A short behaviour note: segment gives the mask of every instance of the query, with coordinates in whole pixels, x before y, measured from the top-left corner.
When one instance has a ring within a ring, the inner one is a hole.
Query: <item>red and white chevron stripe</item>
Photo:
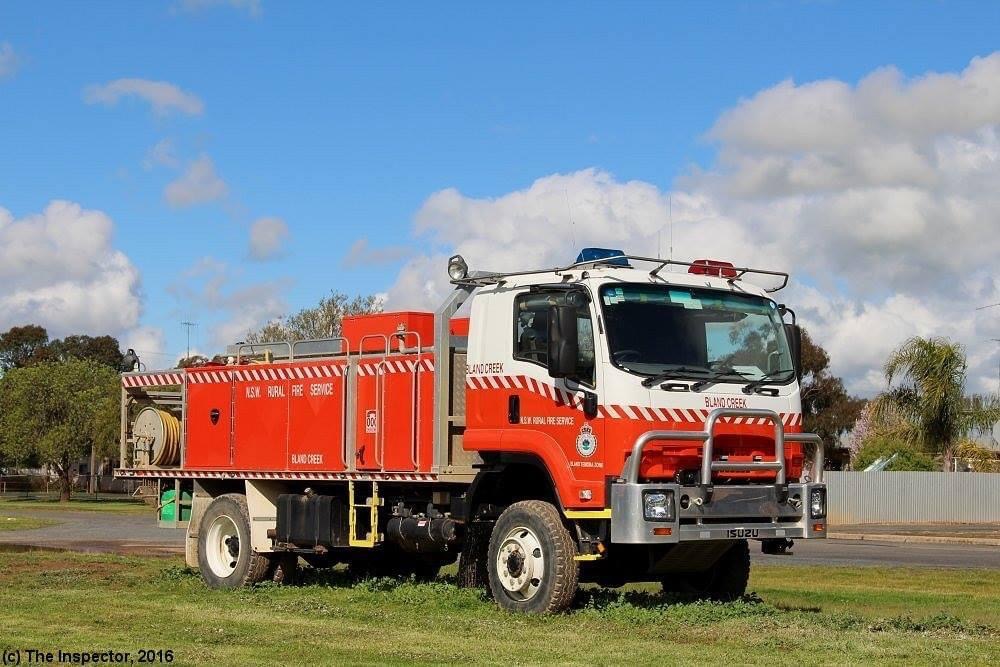
[[[381,375],[397,373],[411,373],[429,371],[433,371],[433,361],[429,359],[417,360],[410,360],[392,359],[391,358],[381,360],[377,362],[361,364],[358,367],[358,376],[364,376]]]
[[[262,381],[320,379],[344,376],[346,365],[319,365],[317,366],[303,366],[291,367],[279,366],[257,367],[250,366],[238,368],[232,371],[233,376],[236,381],[247,382]]]
[[[150,373],[146,374],[130,374],[122,376],[122,386],[129,388],[152,386],[161,386],[182,385],[184,381],[184,373]]]
[[[542,396],[553,401],[559,406],[568,406],[582,411],[582,397],[572,392],[526,376],[484,375],[486,376],[467,376],[466,384],[469,389],[478,390],[523,389]],[[656,408],[633,405],[602,404],[597,407],[599,416],[611,419],[625,419],[694,424],[704,424],[711,410],[701,409],[671,408]],[[765,425],[771,422],[766,418],[744,417],[724,417],[719,421],[726,423],[753,425]],[[802,422],[802,413],[778,413],[784,426],[800,426]]]
[[[172,478],[195,479],[200,478],[223,479],[276,480],[335,480],[368,481],[433,482],[439,477],[435,474],[421,473],[360,472],[299,472],[285,471],[281,472],[259,471],[213,470],[209,471],[187,470],[141,469],[119,469],[114,471],[117,478]]]
[[[193,384],[226,383],[232,381],[232,372],[228,370],[199,370],[187,372],[188,381]]]

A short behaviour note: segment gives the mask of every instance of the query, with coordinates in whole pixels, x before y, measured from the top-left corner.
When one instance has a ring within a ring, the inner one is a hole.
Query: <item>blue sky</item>
[[[139,325],[163,332],[146,344],[171,357],[184,348],[183,318],[203,323],[195,334],[196,347],[210,347],[215,326],[230,315],[191,295],[205,286],[191,269],[207,257],[227,294],[264,285],[280,310],[310,305],[330,289],[367,293],[390,290],[408,254],[433,254],[445,242],[414,232],[414,218],[434,193],[452,187],[471,200],[495,198],[530,187],[538,178],[594,168],[622,182],[641,181],[668,192],[680,176],[714,169],[718,144],[705,136],[725,111],[788,78],[797,83],[833,79],[852,85],[882,66],[893,65],[908,77],[961,70],[1000,45],[1000,3],[891,3],[781,2],[747,3],[504,3],[368,4],[172,1],[0,4],[0,44],[11,47],[17,64],[0,82],[0,204],[15,220],[40,213],[54,199],[102,212],[114,222],[113,246],[127,256],[141,276]],[[168,82],[202,103],[201,113],[159,112],[141,98],[124,96],[114,104],[87,102],[87,89],[121,79]],[[170,205],[164,190],[201,156],[209,160],[225,191],[192,205]],[[260,218],[280,218],[289,232],[263,262],[249,256],[248,230]],[[343,266],[350,247],[360,240],[387,251],[361,266]],[[164,165],[150,159],[151,148],[163,140],[171,149]]]

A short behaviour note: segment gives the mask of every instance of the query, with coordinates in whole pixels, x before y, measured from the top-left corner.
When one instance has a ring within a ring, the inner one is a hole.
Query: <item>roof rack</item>
[[[658,265],[648,273],[652,278],[660,278],[659,273],[668,266],[705,267],[704,263],[687,262],[676,260],[623,254],[575,263],[562,267],[512,272],[493,272],[471,271],[464,278],[450,280],[453,284],[474,287],[499,284],[512,277],[525,276],[546,273],[559,273],[581,268],[605,266],[611,268],[622,268],[620,264],[614,264],[613,260],[624,259],[652,263]],[[787,286],[790,274],[783,272],[746,267],[726,266],[727,272],[735,272],[736,276],[725,276],[731,284],[749,274],[774,276],[782,279],[781,284],[771,288],[764,288],[766,292],[771,293],[779,291]]]

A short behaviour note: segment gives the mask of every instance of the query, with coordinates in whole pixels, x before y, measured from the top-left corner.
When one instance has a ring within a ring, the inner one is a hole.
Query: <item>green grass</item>
[[[35,529],[47,526],[58,524],[60,522],[49,519],[4,514],[0,511],[0,532]]]
[[[343,573],[307,572],[303,585],[295,587],[268,585],[237,591],[208,591],[197,576],[171,559],[35,552],[0,554],[0,646],[77,650],[159,648],[173,650],[177,664],[429,663],[448,662],[617,664],[621,663],[872,662],[918,664],[953,662],[985,664],[995,660],[1000,633],[994,611],[1000,604],[1000,571],[773,566],[756,568],[751,585],[756,594],[730,604],[683,602],[644,590],[615,591],[587,588],[572,611],[553,617],[526,617],[501,612],[478,591],[459,589],[446,581],[423,584],[385,580],[355,581]]]
[[[154,508],[140,501],[119,498],[111,499],[103,498],[75,497],[65,502],[60,502],[57,498],[9,496],[0,499],[0,509],[9,510],[23,509],[38,510],[81,511],[107,512],[114,513],[133,513],[154,512]]]

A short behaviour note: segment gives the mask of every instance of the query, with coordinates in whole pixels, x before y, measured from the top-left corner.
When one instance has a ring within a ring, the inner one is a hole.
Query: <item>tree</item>
[[[363,297],[358,295],[352,299],[343,293],[332,291],[329,296],[322,298],[316,307],[303,309],[293,315],[267,323],[260,330],[248,332],[245,342],[255,344],[279,341],[290,341],[341,336],[341,323],[342,317],[382,312],[382,304],[378,297],[371,295]]]
[[[72,466],[93,449],[95,455],[103,457],[113,453],[117,436],[119,376],[108,367],[90,360],[71,359],[61,362],[49,362],[10,370],[0,380],[0,452],[14,461],[25,463],[33,458],[42,464],[51,466],[60,476],[60,500],[68,500],[70,496]]]
[[[832,375],[829,370],[830,357],[822,347],[812,341],[807,332],[803,329],[801,342],[802,354],[802,389],[801,393],[804,429],[808,432],[817,433],[826,443],[835,445],[841,436],[853,427],[865,405],[866,400],[848,395],[841,378]]]
[[[1000,418],[1000,403],[996,398],[966,397],[965,392],[967,364],[964,347],[945,338],[926,338],[913,337],[890,355],[883,367],[888,389],[874,399],[871,417],[877,433],[908,443],[929,454],[943,456],[943,469],[950,470],[954,448],[973,432],[987,433]]]
[[[42,326],[30,325],[13,327],[4,333],[0,334],[0,374],[15,368],[20,368],[45,359],[49,340],[47,331]]]
[[[123,359],[118,340],[111,336],[106,335],[94,337],[87,335],[73,335],[52,341],[49,345],[49,356],[61,362],[71,358],[80,359],[88,359],[104,365],[116,371],[120,370]]]

